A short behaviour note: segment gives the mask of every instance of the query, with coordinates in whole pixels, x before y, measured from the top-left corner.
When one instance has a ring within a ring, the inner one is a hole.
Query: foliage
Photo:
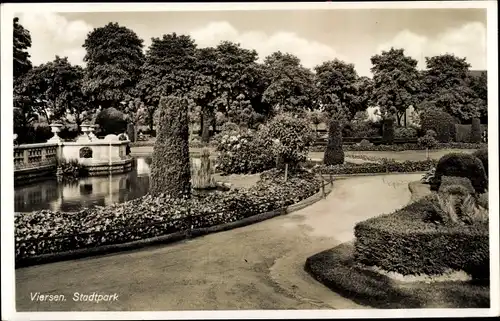
[[[178,95],[182,96],[188,93],[192,85],[192,75],[196,58],[196,45],[193,39],[187,35],[179,35],[174,33],[165,35],[160,38],[152,38],[152,41],[146,53],[144,63],[141,67],[141,72],[140,79],[137,85],[139,92],[145,103],[145,110],[148,116],[150,127],[153,125],[153,118],[154,112],[157,108],[161,97],[171,95]]]
[[[130,123],[127,124],[126,132],[130,141],[133,142],[137,141],[136,140],[135,133],[135,128],[134,124]]]
[[[442,176],[441,181],[441,183],[438,191],[441,192],[448,192],[449,186],[460,186],[464,188],[467,193],[474,194],[475,192],[474,188],[470,179],[466,177],[446,176]]]
[[[417,201],[393,213],[373,218],[357,224],[355,228],[355,261],[370,266],[377,266],[387,271],[391,271],[407,275],[416,275],[421,274],[436,275],[441,274],[450,269],[463,271],[478,279],[489,279],[489,241],[488,224],[480,222],[466,226],[460,225],[449,226],[428,221],[429,214],[436,211],[435,201],[431,200],[432,196]]]
[[[474,118],[472,119],[471,130],[471,137],[470,142],[473,143],[480,143],[482,140],[482,134],[480,120],[479,118]]]
[[[431,190],[438,190],[443,176],[450,176],[465,177],[470,179],[475,189],[476,193],[484,193],[488,187],[488,181],[485,170],[481,161],[476,157],[474,155],[462,153],[451,153],[442,157],[439,161],[436,167],[435,181],[431,186]]]
[[[315,194],[320,189],[320,182],[308,173],[291,173],[286,183],[282,172],[269,174],[255,186],[245,189],[211,193],[207,195],[194,197],[190,199],[170,197],[166,194],[155,197],[149,194],[143,197],[122,203],[104,207],[87,208],[77,213],[55,212],[47,210],[15,214],[16,261],[29,257],[78,249],[91,248],[108,244],[119,244],[188,230],[192,226],[195,230],[233,222],[262,213],[276,210],[298,202]]]
[[[99,127],[99,131],[101,135],[118,134],[122,133],[126,131],[127,123],[125,116],[122,112],[113,107],[110,107],[99,112],[96,118],[95,122]]]
[[[217,164],[217,169],[221,171],[225,174],[247,174],[258,173],[273,168],[276,164],[276,160],[273,155],[271,142],[267,138],[262,136],[262,133],[248,130],[239,132],[226,129],[221,134],[216,149],[218,153]]]
[[[409,127],[399,127],[394,130],[394,136],[396,139],[413,138],[417,137],[417,131],[415,128]]]
[[[397,124],[401,126],[401,120],[407,108],[418,103],[418,95],[420,91],[420,76],[417,67],[417,60],[405,55],[403,49],[391,49],[382,53],[371,57],[373,78],[373,91],[372,98],[375,105],[380,107],[380,112],[383,118],[393,115],[395,115],[397,120]]]
[[[316,77],[316,83],[318,94],[318,100],[324,110],[331,115],[342,115],[342,118],[352,119],[357,112],[366,110],[366,106],[357,102],[362,100],[359,96],[363,83],[357,84],[359,78],[353,64],[349,64],[336,59],[334,60],[325,62],[315,67]]]
[[[472,154],[472,155],[478,158],[482,163],[485,170],[486,175],[488,176],[489,171],[488,156],[488,148],[482,148],[477,150]]]
[[[314,76],[310,70],[302,66],[298,57],[288,53],[284,53],[277,51],[264,59],[264,64],[268,71],[269,84],[265,90],[262,97],[263,101],[272,106],[276,111],[295,112],[301,111],[307,109],[313,109],[315,95]]]
[[[14,132],[18,135],[16,141],[17,144],[23,144],[44,143],[53,136],[50,126],[33,126],[29,125],[31,126],[19,128],[14,127]]]
[[[88,174],[88,170],[76,160],[62,160],[58,165],[60,166],[61,174],[63,178],[78,179],[76,178],[86,177]]]
[[[484,108],[484,103],[476,94],[469,84],[469,69],[470,65],[465,58],[459,58],[452,54],[445,54],[437,56],[431,57],[426,57],[427,70],[423,72],[425,81],[423,87],[424,99],[435,105],[438,109],[446,112],[462,121],[469,120],[475,117],[479,117],[481,113],[480,108]]]
[[[29,103],[34,112],[44,116],[49,123],[55,120],[66,118],[72,116],[78,126],[83,122],[84,114],[89,108],[85,101],[85,97],[81,90],[83,74],[83,69],[79,66],[74,66],[70,64],[67,58],[61,58],[56,56],[55,60],[41,65],[31,69],[23,78],[17,86],[17,94],[28,98]]]
[[[329,126],[329,134],[328,143],[325,150],[324,157],[324,161],[323,159],[324,164],[328,166],[333,165],[344,164],[344,153],[342,147],[342,130],[341,126],[339,122],[335,120],[331,120]]]
[[[420,181],[425,184],[429,184],[434,180],[435,174],[435,167],[432,168],[424,174]]]
[[[272,119],[264,126],[259,131],[263,138],[272,143],[272,154],[278,161],[278,167],[284,164],[288,164],[292,167],[298,166],[302,162],[306,161],[309,150],[308,148],[313,139],[313,133],[308,121],[288,113],[280,113]]]
[[[150,182],[150,195],[157,196],[164,194],[174,198],[181,197],[189,197],[191,193],[191,178],[188,141],[189,139],[187,109],[188,103],[186,99],[173,96],[161,98],[159,112],[159,125],[152,158]]]
[[[418,144],[423,147],[427,149],[431,149],[437,147],[439,144],[435,137],[437,136],[436,132],[432,130],[427,130],[426,134],[422,137],[418,138]]]
[[[483,72],[478,76],[469,75],[468,80],[468,84],[474,92],[476,98],[475,102],[476,106],[474,106],[478,109],[480,118],[482,123],[488,123],[488,95],[487,76],[487,72]]]
[[[326,113],[322,111],[316,109],[307,112],[307,119],[313,124],[316,131],[318,130],[318,128],[319,124],[320,124],[326,120]]]
[[[32,64],[30,60],[30,55],[27,50],[31,47],[32,42],[30,32],[21,25],[18,17],[14,17],[13,20],[13,70],[14,82],[28,72],[32,68]]]
[[[455,131],[456,131],[455,125],[456,123],[455,119],[449,114],[443,111],[435,109],[427,109],[421,116],[421,130],[426,133],[429,129],[435,131],[437,135],[436,138],[439,142],[446,143],[453,141],[456,135]]]
[[[383,145],[385,144],[377,145],[363,146],[356,144],[347,144],[343,145],[344,151],[387,151],[396,152],[412,150],[425,150],[425,148],[417,143],[402,143],[404,144]],[[449,143],[438,143],[435,149],[475,149],[484,148],[487,144],[482,144],[460,143],[453,142]],[[319,152],[324,151],[324,146],[311,146],[310,150]]]
[[[94,106],[120,108],[120,103],[129,99],[137,96],[136,87],[141,73],[140,69],[144,61],[143,46],[143,40],[139,38],[135,32],[116,23],[109,23],[103,27],[95,28],[88,34],[83,46],[87,50],[83,60],[86,64],[85,74],[83,81],[83,90],[92,100]]]
[[[402,172],[403,173],[427,171],[436,165],[436,161],[432,160],[418,161],[409,161],[399,162],[392,160],[386,160],[381,161],[380,163],[365,163],[361,164],[347,163],[332,166],[320,165],[313,167],[312,170],[316,173],[322,174],[341,175],[376,173]]]

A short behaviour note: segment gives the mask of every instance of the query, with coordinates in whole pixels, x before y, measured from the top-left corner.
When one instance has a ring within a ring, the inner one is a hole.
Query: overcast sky
[[[304,66],[311,68],[324,61],[337,58],[354,64],[359,74],[370,76],[370,56],[392,46],[405,49],[407,53],[420,62],[420,67],[424,67],[424,57],[450,52],[467,59],[474,69],[486,70],[486,9],[401,9],[385,10],[379,9],[345,10],[285,11],[155,12],[79,13],[24,13],[18,15],[23,26],[31,32],[32,39],[31,58],[35,65],[54,59],[55,55],[66,56],[75,64],[82,64],[85,51],[82,46],[88,32],[109,22],[116,22],[133,30],[144,40],[147,47],[151,42],[151,38],[174,32],[192,35],[199,47],[214,46],[223,40],[239,42],[243,47],[257,50],[261,59],[278,50],[298,55]]]

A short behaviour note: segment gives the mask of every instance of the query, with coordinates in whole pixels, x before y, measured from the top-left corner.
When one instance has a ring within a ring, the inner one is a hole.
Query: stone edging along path
[[[83,258],[93,256],[109,254],[116,252],[132,250],[158,244],[166,244],[201,236],[217,232],[225,231],[245,226],[263,221],[277,216],[284,215],[300,210],[321,200],[332,191],[333,184],[325,183],[324,194],[321,188],[317,193],[299,202],[284,208],[254,215],[234,222],[226,223],[204,228],[198,228],[190,230],[177,232],[160,236],[118,244],[112,244],[95,247],[35,256],[19,260],[15,265],[15,269],[29,266]]]

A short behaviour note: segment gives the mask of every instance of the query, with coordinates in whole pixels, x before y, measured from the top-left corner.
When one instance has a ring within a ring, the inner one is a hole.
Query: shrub
[[[471,128],[471,135],[470,142],[473,143],[480,143],[482,140],[482,134],[480,120],[479,118],[474,118],[472,119]]]
[[[127,131],[126,131],[130,141],[133,142],[137,141],[136,140],[135,133],[135,127],[133,123],[128,123],[127,126]]]
[[[429,212],[436,211],[433,203],[426,197],[411,204],[391,214],[387,214],[358,223],[355,227],[355,261],[370,266],[376,266],[388,271],[409,275],[427,274],[432,275],[441,274],[450,269],[464,271],[476,279],[489,279],[489,241],[488,224],[480,223],[465,226],[459,225],[447,226],[426,222]]]
[[[151,169],[150,188],[149,193],[154,196],[165,194],[171,197],[178,197],[189,196],[191,192],[189,151],[188,138],[189,138],[187,108],[188,104],[186,99],[173,96],[163,97],[160,102],[158,115],[159,119],[157,136],[153,152]]]
[[[344,163],[344,152],[342,148],[342,133],[341,124],[336,120],[331,120],[329,127],[329,134],[328,143],[325,150],[324,155],[324,164],[328,166],[342,164]]]
[[[395,129],[394,133],[394,137],[397,139],[402,139],[413,138],[417,137],[417,131],[415,128],[409,127],[399,127]]]
[[[418,144],[423,147],[427,149],[431,149],[437,147],[439,144],[435,137],[435,132],[431,130],[430,130],[422,137],[418,138]]]
[[[265,140],[272,142],[272,149],[274,157],[278,160],[278,166],[285,164],[295,167],[306,160],[309,151],[308,147],[312,142],[314,138],[314,134],[308,121],[288,113],[282,113],[270,120],[267,125],[263,126],[259,129],[259,135]]]
[[[449,114],[443,111],[438,110],[434,109],[429,109],[421,115],[421,131],[426,132],[429,130],[434,130],[437,134],[436,139],[440,142],[447,143],[452,142],[455,137],[455,126],[456,122],[454,118]]]
[[[444,176],[450,176],[465,177],[470,179],[474,188],[477,193],[482,193],[488,188],[488,182],[483,165],[479,159],[473,155],[462,153],[452,153],[444,156],[440,159],[436,167],[435,179],[431,186],[431,190],[438,190],[441,183],[441,178]]]
[[[247,174],[258,173],[273,168],[276,163],[276,159],[273,155],[272,150],[271,143],[266,137],[262,137],[261,132],[247,130],[235,135],[225,135],[220,138],[215,149],[218,153],[216,168],[225,174]]]
[[[25,144],[44,143],[53,136],[50,126],[37,126],[35,127],[31,126],[28,127],[18,128],[14,128],[14,132],[18,135],[16,142],[19,144]]]
[[[73,129],[66,126],[61,129],[61,130],[58,134],[58,135],[62,140],[69,141],[75,140],[79,135],[79,131],[77,129]]]
[[[388,118],[383,120],[383,124],[382,139],[384,143],[389,145],[393,144],[395,136],[394,127],[394,121],[392,118]]]
[[[486,148],[482,148],[480,149],[475,151],[472,155],[473,155],[479,159],[482,163],[485,170],[486,175],[488,176],[489,169],[488,158],[488,149]]]
[[[446,176],[442,176],[441,179],[441,183],[438,191],[441,192],[448,192],[448,187],[451,186],[462,186],[469,193],[474,194],[475,190],[470,179],[466,177]]]
[[[127,122],[125,119],[125,115],[121,112],[115,108],[111,107],[101,111],[97,116],[95,122],[99,127],[100,135],[105,136],[109,134],[119,134],[125,132],[127,127]]]
[[[482,207],[486,209],[490,208],[489,207],[489,193],[487,192],[480,194],[477,199],[477,204]]]

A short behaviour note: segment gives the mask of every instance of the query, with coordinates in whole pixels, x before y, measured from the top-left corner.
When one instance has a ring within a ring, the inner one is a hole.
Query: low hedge
[[[339,165],[328,166],[324,165],[318,165],[312,168],[313,172],[321,174],[342,175],[356,174],[379,173],[409,172],[420,172],[427,171],[436,166],[436,160],[412,161],[397,162],[393,160],[381,159],[380,163],[366,163],[360,164],[350,163],[346,163]]]
[[[425,148],[417,143],[408,143],[406,144],[383,145],[379,145],[363,146],[354,144],[350,145],[343,145],[343,151],[389,151],[398,152],[410,150],[425,150]],[[448,143],[439,143],[434,149],[474,149],[487,148],[487,144],[483,143],[477,144],[469,143],[465,143],[452,142]],[[324,146],[314,146],[309,149],[312,151],[319,152],[324,151]]]
[[[355,258],[357,262],[370,266],[376,266],[385,270],[399,273],[405,275],[414,275],[425,274],[432,275],[441,274],[450,269],[455,270],[462,270],[470,275],[475,279],[489,279],[489,241],[488,224],[479,223],[471,225],[465,225],[446,226],[434,223],[426,222],[427,214],[435,209],[427,197],[415,202],[396,212],[377,217],[358,223],[355,227]]]
[[[173,199],[162,196],[156,198],[149,195],[123,203],[105,207],[87,208],[76,213],[56,212],[46,210],[15,214],[15,255],[16,261],[29,257],[112,244],[117,244],[184,231],[188,232],[192,228],[203,228],[236,221],[243,218],[285,207],[307,198],[319,191],[321,183],[313,174],[305,172],[290,172],[286,183],[283,174],[274,170],[262,174],[259,182],[251,188],[194,196],[190,199]]]

